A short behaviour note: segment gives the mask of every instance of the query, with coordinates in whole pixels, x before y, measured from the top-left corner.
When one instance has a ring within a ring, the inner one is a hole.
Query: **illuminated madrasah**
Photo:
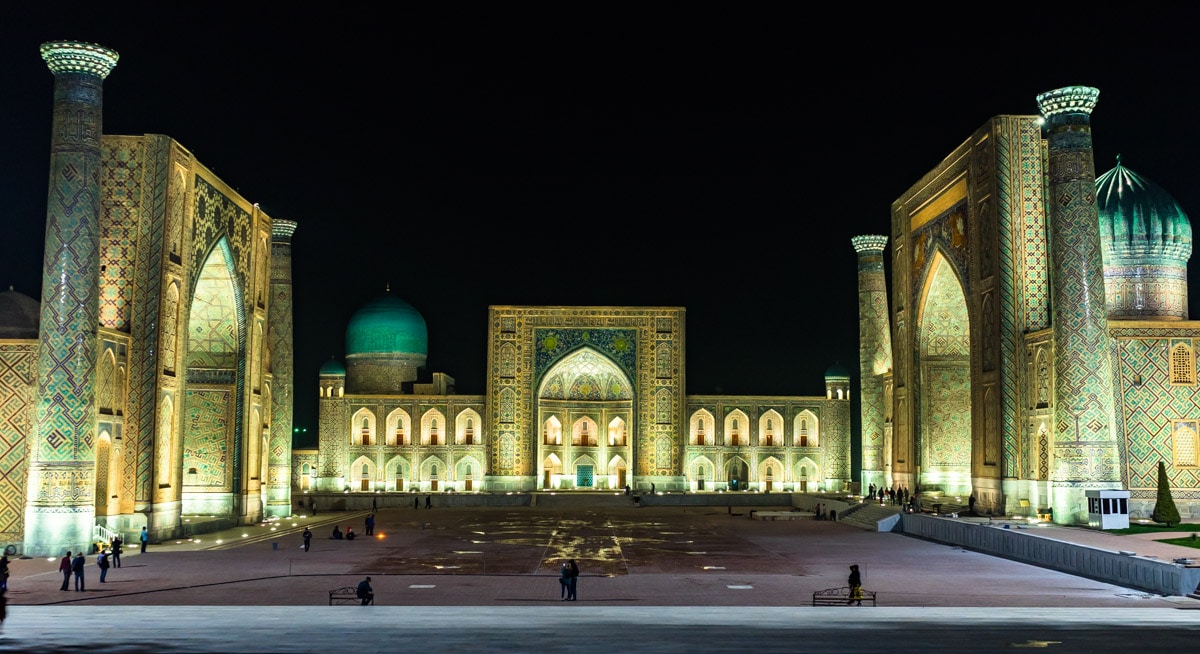
[[[269,216],[211,172],[184,146],[165,135],[109,136],[102,130],[103,82],[118,64],[118,52],[99,45],[64,41],[43,44],[41,53],[56,81],[41,301],[12,289],[0,294],[0,436],[7,456],[0,459],[0,540],[12,554],[57,556],[119,532],[133,543],[144,525],[154,540],[182,537],[203,519],[208,529],[290,515],[294,490],[337,492],[476,492],[551,489],[611,489],[780,492],[846,489],[850,483],[850,375],[835,366],[824,377],[824,393],[812,396],[690,396],[685,393],[685,309],[636,307],[491,307],[489,314],[487,392],[480,396],[459,396],[445,373],[424,377],[427,337],[421,314],[390,292],[361,310],[348,325],[345,363],[329,362],[319,373],[319,450],[292,453],[293,374],[291,240],[298,223]]]
[[[297,450],[292,460],[297,492],[378,493],[625,489],[702,492],[728,491],[795,492],[848,489],[851,481],[849,374],[836,366],[826,373],[823,396],[702,396],[686,394],[685,308],[671,307],[495,306],[489,307],[486,392],[482,395],[456,395],[453,378],[438,372],[421,381],[429,337],[421,313],[390,291],[361,308],[347,324],[345,363],[330,359],[319,372],[319,442],[316,450]]]
[[[1165,191],[1118,162],[1097,179],[1093,158],[1090,115],[1100,95],[1097,89],[1079,86],[1056,89],[1036,97],[1041,116],[998,116],[989,120],[893,203],[890,236],[867,235],[852,239],[859,258],[862,484],[896,485],[959,496],[976,495],[978,509],[1012,514],[1051,513],[1058,523],[1088,522],[1087,490],[1128,490],[1130,516],[1148,517],[1156,501],[1158,463],[1165,462],[1174,500],[1183,516],[1200,514],[1200,390],[1196,376],[1196,347],[1200,324],[1188,319],[1187,262],[1192,252],[1192,229],[1184,210]],[[890,239],[892,269],[891,308],[883,279],[883,252]]]
[[[118,62],[118,53],[101,45],[51,41],[40,50],[55,79],[50,172],[41,302],[12,289],[0,294],[0,432],[5,456],[0,461],[0,540],[10,554],[58,556],[119,532],[134,543],[144,525],[155,540],[183,535],[188,515],[235,525],[290,514],[291,398],[292,338],[290,240],[297,223],[268,216],[207,169],[186,147],[164,135],[115,136],[102,133],[102,83]]]

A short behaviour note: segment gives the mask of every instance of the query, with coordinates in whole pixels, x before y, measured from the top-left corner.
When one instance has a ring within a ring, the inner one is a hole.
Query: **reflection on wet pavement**
[[[728,529],[730,516],[724,512],[699,513],[674,511],[652,516],[646,509],[619,509],[566,514],[548,510],[531,515],[530,508],[517,512],[509,508],[447,511],[435,516],[436,522],[421,522],[405,546],[399,546],[371,564],[376,571],[392,574],[418,574],[423,573],[516,575],[555,574],[563,561],[575,558],[585,575],[618,576],[639,573],[664,573],[733,568],[745,572],[769,572],[779,567],[780,555],[757,545]],[[776,527],[776,531],[784,534],[793,530]],[[404,526],[393,526],[392,531],[404,530]]]

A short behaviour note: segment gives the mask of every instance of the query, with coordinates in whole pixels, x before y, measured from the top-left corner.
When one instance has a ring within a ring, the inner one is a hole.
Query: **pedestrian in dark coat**
[[[862,603],[862,592],[861,577],[858,565],[851,565],[848,580],[849,594],[848,605],[856,602],[859,607]]]
[[[86,560],[84,555],[81,550],[76,555],[71,564],[71,570],[74,575],[74,581],[75,591],[80,592],[85,592],[85,570]]]
[[[123,540],[119,534],[114,536],[110,544],[111,551],[112,567],[119,568],[121,567],[121,562],[120,557],[122,550]]]
[[[371,577],[368,576],[358,584],[356,593],[357,597],[361,599],[361,605],[365,606],[372,603],[374,595],[372,586],[370,585]]]
[[[560,597],[561,601],[566,601],[571,581],[571,570],[568,563],[564,562],[561,567],[560,574],[560,584],[561,588]]]
[[[431,509],[431,496],[427,495],[425,499],[425,508],[427,509]]]
[[[375,523],[375,519],[373,514],[366,516],[365,522],[365,526],[364,535],[373,535],[373,531]]]
[[[312,537],[312,533],[308,527],[305,528],[302,534],[303,542],[303,548],[305,552],[309,552]]]
[[[100,570],[100,583],[106,583],[106,576],[110,567],[109,556],[108,552],[101,552],[97,558],[97,565]]]
[[[415,496],[414,497],[414,509],[419,509],[419,497]]]
[[[68,591],[72,573],[72,551],[67,551],[65,555],[60,561],[59,571],[64,576],[60,590],[63,591]]]
[[[579,573],[579,568],[575,559],[569,559],[570,578],[567,601],[577,601],[577,589]]]

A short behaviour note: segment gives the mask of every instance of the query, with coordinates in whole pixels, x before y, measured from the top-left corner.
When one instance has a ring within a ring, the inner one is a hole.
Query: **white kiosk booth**
[[[1123,529],[1129,527],[1128,500],[1131,492],[1127,490],[1087,490],[1086,494],[1089,514],[1088,523],[1089,527],[1103,529]]]

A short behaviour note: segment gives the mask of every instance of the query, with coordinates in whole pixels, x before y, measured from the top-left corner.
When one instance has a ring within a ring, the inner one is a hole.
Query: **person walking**
[[[431,496],[427,495],[425,499],[425,508],[427,509],[431,509]]]
[[[560,584],[561,588],[560,597],[560,601],[566,601],[571,579],[571,570],[568,563],[564,562],[561,567],[560,574]]]
[[[74,575],[74,584],[76,592],[85,592],[85,570],[86,560],[82,551],[78,551],[71,564],[71,570]]]
[[[848,577],[848,605],[857,602],[858,607],[862,605],[862,592],[861,577],[858,565],[850,565],[850,573]]]
[[[373,514],[366,516],[365,522],[365,526],[364,535],[373,535],[373,531],[375,522],[375,519]]]
[[[305,552],[309,552],[312,537],[312,533],[307,525],[302,533],[303,543],[303,548]]]
[[[120,554],[121,556],[123,541],[119,533],[113,537],[113,538],[110,544],[111,552],[111,561],[112,567],[119,568],[121,567]]]
[[[69,585],[72,573],[72,551],[67,551],[65,555],[60,561],[59,571],[64,575],[60,591],[69,591]]]
[[[106,576],[109,569],[110,568],[109,555],[107,551],[101,551],[97,558],[96,563],[100,570],[100,583],[106,583]]]
[[[419,509],[419,498],[418,496],[414,496],[414,509]]]
[[[149,539],[147,527],[143,526],[140,537],[140,552],[145,554]]]
[[[368,576],[358,584],[356,594],[361,600],[361,605],[364,606],[371,604],[374,596],[372,586],[370,585],[371,577]]]
[[[575,559],[569,559],[569,572],[568,601],[577,601],[577,589],[579,573],[579,568]]]
[[[377,512],[377,497],[373,495],[372,500],[372,512]]]

